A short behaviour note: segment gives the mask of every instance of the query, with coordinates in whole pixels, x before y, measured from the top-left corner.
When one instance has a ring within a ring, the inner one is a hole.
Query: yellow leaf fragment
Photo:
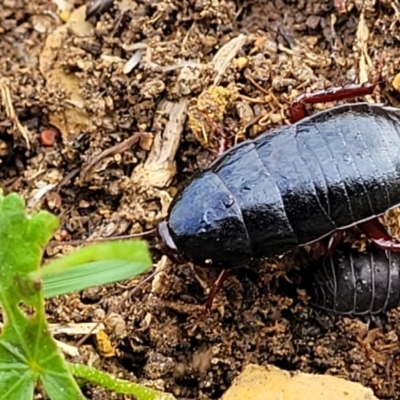
[[[192,100],[188,110],[188,126],[202,146],[208,147],[221,123],[225,115],[227,107],[232,98],[232,92],[225,88],[220,86],[212,86],[201,93],[197,98]]]
[[[113,347],[110,339],[105,331],[104,330],[97,333],[96,332],[95,338],[95,342],[97,350],[102,357],[109,358],[115,356],[115,351],[114,347]]]

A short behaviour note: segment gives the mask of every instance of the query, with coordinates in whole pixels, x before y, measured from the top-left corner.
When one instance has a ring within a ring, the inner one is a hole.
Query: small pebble
[[[54,235],[54,239],[57,241],[62,242],[67,240],[70,239],[70,235],[69,232],[63,229],[63,230],[60,231],[55,233]]]
[[[57,133],[55,129],[50,128],[42,131],[41,130],[40,136],[40,140],[43,146],[50,147],[54,146],[54,145],[56,141]]]
[[[333,0],[333,4],[335,9],[338,14],[344,14],[347,12],[346,7],[347,0]]]

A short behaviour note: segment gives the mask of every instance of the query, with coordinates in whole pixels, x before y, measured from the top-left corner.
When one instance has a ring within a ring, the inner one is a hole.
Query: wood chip
[[[219,84],[229,65],[245,43],[247,38],[247,35],[240,34],[235,38],[226,43],[215,55],[211,63],[214,67],[216,71],[216,75],[214,79],[213,85],[219,85]]]

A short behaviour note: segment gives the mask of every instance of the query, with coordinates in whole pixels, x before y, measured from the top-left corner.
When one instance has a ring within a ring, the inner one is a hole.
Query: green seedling
[[[4,325],[0,338],[0,399],[17,400],[29,400],[34,398],[35,389],[39,383],[51,400],[64,400],[85,399],[73,375],[86,381],[101,385],[116,392],[133,395],[140,400],[168,399],[173,400],[173,396],[127,381],[118,380],[105,373],[89,367],[66,362],[49,331],[45,316],[44,301],[45,295],[49,297],[132,277],[148,270],[153,265],[145,242],[136,241],[101,243],[83,248],[67,256],[53,261],[44,267],[40,268],[44,248],[59,225],[58,218],[45,211],[41,211],[31,217],[27,216],[23,200],[16,193],[4,197],[0,189],[0,305],[3,313]]]

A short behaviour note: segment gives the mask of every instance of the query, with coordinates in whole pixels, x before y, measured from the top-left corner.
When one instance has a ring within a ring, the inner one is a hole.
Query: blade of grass
[[[107,261],[100,261],[87,264],[83,264],[76,268],[58,272],[53,274],[46,274],[43,278],[43,284],[44,296],[48,298],[86,289],[92,287],[99,286],[131,278],[147,270],[151,265],[144,268],[136,263],[123,260],[109,260]]]
[[[147,247],[147,243],[143,241],[122,241],[120,242],[107,242],[96,244],[80,249],[73,253],[61,259],[54,260],[39,270],[32,273],[30,277],[34,280],[42,280],[45,297],[51,297],[106,284],[130,278],[146,271],[153,265]]]
[[[144,241],[134,240],[132,241],[114,241],[98,243],[81,248],[66,256],[52,261],[43,267],[39,272],[40,277],[60,271],[65,271],[66,269],[76,267],[80,265],[97,261],[102,261],[112,259],[119,259],[136,262],[143,268],[143,272],[152,262],[148,250],[147,243]]]
[[[175,400],[175,397],[171,394],[161,392],[136,383],[112,377],[106,373],[100,371],[94,368],[81,364],[74,364],[70,363],[68,364],[73,375],[87,381],[91,382],[118,393],[136,396],[137,400]]]

